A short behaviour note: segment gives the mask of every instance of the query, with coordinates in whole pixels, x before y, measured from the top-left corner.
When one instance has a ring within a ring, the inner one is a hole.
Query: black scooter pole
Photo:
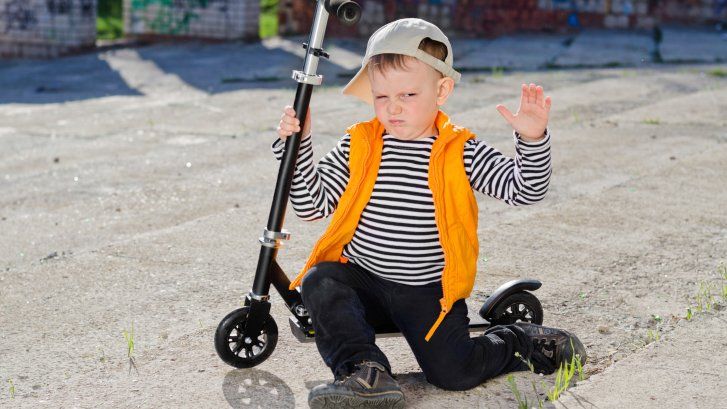
[[[275,260],[281,241],[290,238],[290,234],[282,229],[292,181],[302,136],[299,131],[286,138],[284,155],[281,160],[271,208],[266,228],[260,238],[261,247],[253,285],[248,296],[251,308],[246,330],[256,333],[262,324],[262,319],[269,311],[269,288],[271,281],[296,316],[306,311],[296,308],[302,305],[299,292],[288,289],[289,279],[281,271]],[[360,7],[357,3],[347,0],[317,0],[315,15],[308,41],[302,45],[307,49],[303,71],[293,71],[292,78],[298,83],[293,107],[297,116],[301,121],[300,130],[305,128],[306,115],[314,86],[322,84],[322,76],[316,73],[320,57],[328,58],[328,54],[323,51],[322,46],[329,14],[335,14],[343,24],[354,25],[360,18]],[[260,303],[268,304],[263,307]]]

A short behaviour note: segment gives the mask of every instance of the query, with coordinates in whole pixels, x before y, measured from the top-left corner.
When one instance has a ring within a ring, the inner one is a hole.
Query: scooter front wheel
[[[249,334],[245,332],[249,307],[243,307],[229,313],[220,323],[215,334],[215,348],[218,355],[223,361],[237,368],[247,368],[255,366],[266,360],[276,347],[278,336],[278,329],[273,317],[267,314],[262,329],[256,334]]]

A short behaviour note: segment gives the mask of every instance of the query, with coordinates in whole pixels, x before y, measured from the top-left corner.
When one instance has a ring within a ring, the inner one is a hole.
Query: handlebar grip
[[[329,14],[334,14],[342,24],[349,26],[356,24],[361,19],[361,8],[359,4],[351,0],[325,0],[325,7]]]

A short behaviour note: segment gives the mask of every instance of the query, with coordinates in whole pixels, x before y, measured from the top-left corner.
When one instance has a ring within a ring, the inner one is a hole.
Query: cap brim
[[[367,69],[368,64],[364,64],[361,68],[343,89],[342,92],[345,95],[351,95],[373,106],[373,99]]]

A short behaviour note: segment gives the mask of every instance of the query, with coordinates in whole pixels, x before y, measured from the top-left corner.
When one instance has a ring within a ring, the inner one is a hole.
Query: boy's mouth
[[[405,121],[401,120],[390,120],[389,122],[393,125],[399,125],[403,123]]]

